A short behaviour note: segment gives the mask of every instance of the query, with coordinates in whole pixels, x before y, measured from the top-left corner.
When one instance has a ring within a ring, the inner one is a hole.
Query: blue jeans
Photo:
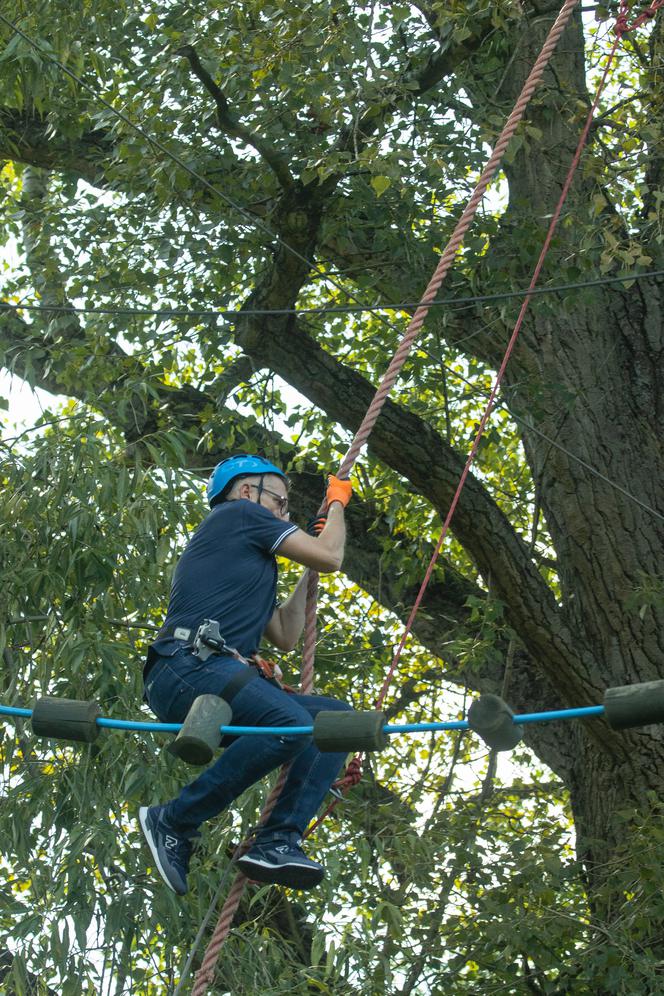
[[[277,767],[287,763],[291,765],[282,793],[262,831],[263,836],[282,831],[304,832],[343,765],[346,753],[320,753],[311,736],[244,735],[234,738],[214,763],[167,804],[164,816],[175,829],[190,832],[225,809],[251,785]],[[170,657],[158,656],[147,676],[144,697],[161,722],[182,722],[196,697],[202,694],[223,695],[225,685],[246,665],[231,657],[211,656],[204,663],[183,646]],[[233,725],[284,727],[310,725],[318,712],[324,710],[350,710],[346,703],[325,697],[286,693],[263,678],[259,676],[242,688],[232,700]]]

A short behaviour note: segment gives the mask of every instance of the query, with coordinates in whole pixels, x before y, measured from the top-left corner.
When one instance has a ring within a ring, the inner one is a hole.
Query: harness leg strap
[[[229,682],[224,689],[221,698],[230,705],[237,694],[249,683],[259,678],[259,674],[255,667],[249,666],[245,666],[242,671],[239,671]]]

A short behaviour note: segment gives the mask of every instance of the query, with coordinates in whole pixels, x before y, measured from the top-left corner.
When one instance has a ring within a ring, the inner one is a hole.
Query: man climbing
[[[304,627],[307,569],[286,601],[276,606],[277,567],[274,553],[321,572],[335,571],[341,567],[345,542],[344,510],[352,494],[351,482],[330,476],[327,491],[327,515],[313,537],[288,521],[288,480],[280,469],[261,457],[243,454],[222,461],[213,471],[206,490],[211,511],[194,534],[176,566],[166,620],[149,650],[145,673],[145,698],[153,711],[163,722],[182,722],[197,695],[214,694],[232,701],[233,725],[284,727],[309,725],[320,710],[349,710],[348,704],[327,697],[287,693],[251,663],[263,636],[284,652],[294,648]],[[258,830],[251,848],[236,863],[251,879],[304,889],[317,885],[324,876],[323,866],[305,856],[300,839],[344,762],[345,754],[319,752],[311,737],[295,735],[236,736],[212,765],[168,803],[139,809],[140,824],[161,877],[176,894],[185,894],[192,846],[202,823],[218,815],[255,782],[283,763],[291,764],[282,793],[268,819]],[[194,646],[199,626],[207,619],[217,621],[226,648],[209,655]]]

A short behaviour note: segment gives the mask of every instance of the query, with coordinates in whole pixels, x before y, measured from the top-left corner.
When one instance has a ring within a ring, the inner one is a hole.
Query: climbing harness
[[[192,643],[192,654],[204,662],[212,655],[228,655],[240,660],[244,660],[237,650],[228,645],[220,632],[218,620],[205,619],[196,630]]]
[[[292,686],[284,682],[282,669],[277,662],[264,658],[258,654],[254,654],[250,659],[250,664],[258,670],[262,677],[289,693],[296,693],[297,690]]]
[[[230,729],[233,702],[238,693],[255,680],[262,678],[279,687],[290,688],[282,685],[280,669],[257,655],[246,658],[228,644],[222,634],[218,620],[206,619],[197,627],[167,626],[157,632],[156,640],[170,638],[182,641],[186,649],[203,662],[216,655],[231,657],[246,665],[231,677],[224,687],[223,697],[209,694],[200,695],[195,699],[183,724],[175,726],[177,737],[167,749],[170,753],[191,764],[200,765],[209,763],[224,736],[239,735],[239,730]],[[150,673],[158,659],[158,652],[150,645],[144,670],[144,701],[149,702]],[[83,705],[68,700],[77,718]],[[48,735],[48,725],[40,725],[41,735]],[[43,700],[39,700],[35,707],[44,712]],[[56,729],[60,727],[61,712],[57,712]],[[86,730],[87,736],[93,736],[89,720]]]
[[[183,642],[193,655],[198,657],[203,662],[213,655],[220,655],[231,656],[247,664],[247,659],[242,656],[237,649],[230,646],[222,635],[218,621],[213,619],[205,619],[196,627],[186,627],[181,625],[171,626],[164,626],[159,630],[154,638],[154,643],[167,639],[173,639]]]
[[[262,657],[257,653],[246,657],[227,643],[221,632],[219,621],[212,619],[205,619],[196,629],[182,626],[163,626],[156,635],[155,642],[162,639],[172,638],[183,642],[192,655],[197,657],[203,662],[216,655],[232,657],[253,669],[246,673],[242,671],[232,679],[224,690],[224,697],[229,703],[245,684],[259,676],[289,692],[295,691],[283,682],[283,674],[278,664]],[[147,681],[151,668],[155,661],[157,655],[151,646],[148,652],[148,663],[144,672],[144,680]]]

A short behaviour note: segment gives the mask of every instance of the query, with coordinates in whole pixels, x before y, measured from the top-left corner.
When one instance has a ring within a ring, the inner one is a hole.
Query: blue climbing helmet
[[[274,474],[287,481],[287,478],[283,471],[262,457],[244,453],[235,455],[224,460],[217,464],[209,478],[207,485],[207,501],[211,505],[214,499],[221,495],[236,478],[240,476]]]

